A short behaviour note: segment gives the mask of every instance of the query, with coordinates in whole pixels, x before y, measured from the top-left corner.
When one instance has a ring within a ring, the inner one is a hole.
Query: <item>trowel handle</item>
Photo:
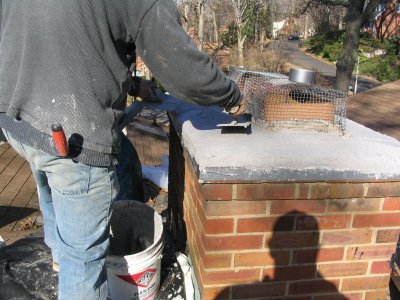
[[[68,145],[64,131],[61,125],[62,124],[57,123],[51,125],[52,135],[54,144],[58,151],[60,157],[67,157],[68,155]]]

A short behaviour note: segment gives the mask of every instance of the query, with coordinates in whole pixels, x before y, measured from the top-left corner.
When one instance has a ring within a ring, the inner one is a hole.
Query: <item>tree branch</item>
[[[337,6],[350,7],[352,1],[350,0],[315,0],[313,1],[328,5]],[[376,1],[378,0],[373,0]]]
[[[313,0],[310,0],[306,1],[306,2],[303,8],[301,8],[301,9],[298,14],[298,15],[302,15],[305,14],[313,2]]]
[[[369,19],[373,13],[376,7],[379,3],[381,1],[377,0],[370,0],[366,7],[362,13],[361,16],[362,20],[362,24],[365,24]]]

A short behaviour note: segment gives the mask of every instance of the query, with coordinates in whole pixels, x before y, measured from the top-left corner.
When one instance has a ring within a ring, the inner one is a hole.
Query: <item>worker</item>
[[[246,108],[246,102],[237,85],[224,75],[207,55],[199,51],[181,27],[178,11],[173,0],[71,0],[65,1],[43,0],[0,0],[2,14],[0,50],[0,126],[12,147],[29,162],[38,188],[40,208],[44,219],[45,242],[50,247],[55,266],[59,265],[59,299],[107,299],[107,284],[105,260],[109,243],[109,223],[111,208],[119,189],[116,173],[120,148],[120,131],[119,124],[123,118],[128,90],[146,100],[152,98],[154,93],[150,82],[132,79],[127,58],[135,49],[151,71],[169,93],[181,99],[195,102],[201,105],[215,105],[223,107],[234,116],[242,114]]]

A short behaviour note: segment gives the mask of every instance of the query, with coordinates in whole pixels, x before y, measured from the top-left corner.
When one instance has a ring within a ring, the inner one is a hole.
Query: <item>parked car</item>
[[[288,38],[288,40],[299,40],[299,36],[297,35],[289,35]]]

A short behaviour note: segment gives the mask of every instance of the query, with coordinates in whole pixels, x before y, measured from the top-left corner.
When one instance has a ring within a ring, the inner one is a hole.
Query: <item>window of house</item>
[[[380,4],[379,7],[379,11],[384,11],[386,8],[386,4]]]
[[[386,4],[381,4],[377,5],[377,6],[375,10],[376,12],[380,12],[385,10],[386,8]]]

